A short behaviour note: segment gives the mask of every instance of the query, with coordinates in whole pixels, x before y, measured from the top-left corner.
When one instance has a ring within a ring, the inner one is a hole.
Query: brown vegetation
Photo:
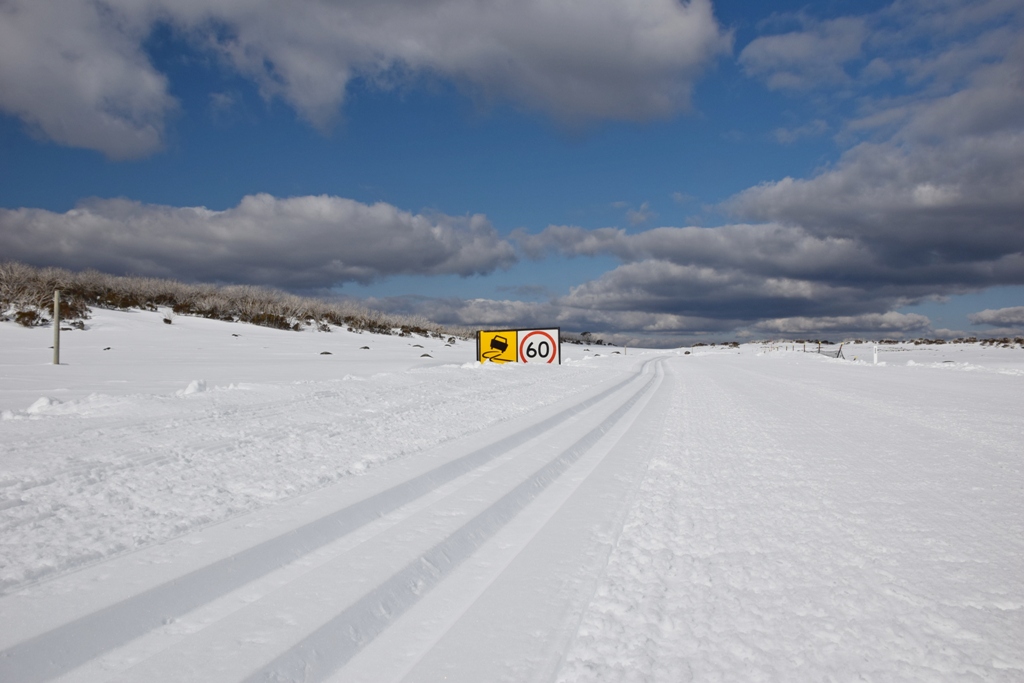
[[[332,326],[381,334],[407,336],[414,334],[450,339],[454,336],[468,338],[474,333],[468,328],[439,325],[418,317],[396,316],[370,310],[351,302],[298,296],[273,289],[248,285],[189,284],[167,279],[109,275],[95,270],[75,272],[53,267],[37,268],[21,263],[8,261],[0,263],[0,319],[14,321],[27,326],[46,325],[53,320],[53,290],[61,289],[61,319],[71,321],[88,320],[91,308],[156,310],[160,307],[170,308],[174,314],[189,315],[234,322],[244,322],[273,328],[297,330],[312,326],[327,333]]]

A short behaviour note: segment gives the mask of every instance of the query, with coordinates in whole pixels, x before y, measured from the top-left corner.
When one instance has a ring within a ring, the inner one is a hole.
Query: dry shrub
[[[0,262],[0,312],[13,310],[14,318],[23,324],[43,324],[52,318],[54,289],[61,289],[61,318],[70,321],[87,319],[91,307],[125,310],[132,309],[155,310],[159,307],[169,307],[175,314],[200,316],[219,320],[244,322],[281,329],[301,330],[306,325],[327,332],[332,326],[373,333],[470,338],[475,331],[465,327],[442,326],[417,316],[395,316],[367,309],[354,302],[303,297],[269,288],[250,285],[231,285],[223,286],[135,276],[113,276],[93,269],[77,272],[51,267],[39,268],[12,261]]]

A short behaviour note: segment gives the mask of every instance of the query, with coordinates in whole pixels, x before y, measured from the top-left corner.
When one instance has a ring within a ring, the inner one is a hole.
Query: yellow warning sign
[[[501,363],[518,362],[518,339],[516,330],[499,330],[495,331],[478,331],[477,352],[479,362],[490,362]]]

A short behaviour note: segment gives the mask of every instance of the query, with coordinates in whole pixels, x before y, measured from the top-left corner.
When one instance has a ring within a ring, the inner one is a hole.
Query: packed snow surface
[[[790,344],[667,351],[565,346],[561,366],[476,364],[472,341],[335,332],[289,332],[187,317],[163,323],[164,312],[96,311],[86,328],[62,334],[60,367],[51,364],[52,329],[0,324],[0,681],[726,681],[859,680],[1024,681],[1024,349],[963,344],[882,346],[876,365],[870,344],[844,347],[845,360],[829,358]]]

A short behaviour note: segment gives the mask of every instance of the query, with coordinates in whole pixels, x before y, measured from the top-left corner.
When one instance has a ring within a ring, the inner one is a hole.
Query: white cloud
[[[256,82],[266,98],[283,98],[313,125],[325,129],[335,120],[349,81],[356,75],[385,88],[422,76],[450,79],[484,100],[507,100],[574,125],[600,119],[641,120],[668,116],[687,108],[693,83],[711,59],[731,49],[731,36],[722,31],[714,18],[710,0],[592,0],[583,4],[574,0],[397,0],[379,2],[314,0],[298,3],[270,3],[259,0],[80,0],[6,0],[0,4],[0,109],[19,117],[44,136],[62,144],[99,150],[113,158],[143,157],[160,147],[167,116],[176,107],[165,76],[154,70],[141,45],[159,21],[170,26],[199,49],[219,56],[227,66]]]
[[[391,275],[402,274],[471,276],[507,267],[516,261],[514,247],[500,237],[485,217],[479,214],[465,217],[413,214],[384,203],[368,205],[336,196],[309,196],[281,199],[263,194],[244,197],[237,207],[215,212],[202,207],[175,207],[145,204],[119,199],[89,201],[64,214],[37,209],[0,210],[0,253],[13,260],[78,269],[92,267],[110,272],[209,281],[253,283],[305,289],[323,288],[346,282],[366,282]]]
[[[998,309],[988,309],[968,315],[968,318],[972,324],[981,325],[1024,326],[1024,306],[1020,306]]]

